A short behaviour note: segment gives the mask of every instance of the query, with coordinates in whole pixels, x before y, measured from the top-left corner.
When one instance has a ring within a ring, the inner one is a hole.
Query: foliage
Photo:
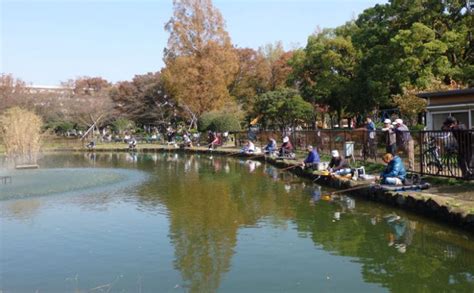
[[[240,121],[234,116],[230,114],[223,114],[221,115],[216,117],[212,122],[209,128],[211,130],[220,132],[229,131],[239,131],[241,130]]]
[[[50,129],[54,130],[54,132],[63,134],[74,129],[75,125],[73,122],[61,120],[54,120],[56,121],[51,121],[47,122],[44,126],[46,129]]]
[[[17,164],[32,163],[36,163],[37,157],[40,149],[42,121],[39,116],[29,111],[17,107],[13,107],[5,111],[0,117],[0,135],[2,138],[6,154],[8,158]]]
[[[294,68],[294,72],[291,76],[291,81],[299,85],[299,87],[304,98],[311,103],[328,105],[330,109],[338,113],[340,119],[343,112],[351,102],[357,102],[352,99],[352,84],[355,73],[356,66],[359,58],[359,53],[354,47],[348,32],[352,31],[354,26],[351,22],[337,29],[326,29],[308,38],[308,43],[305,49],[296,53],[290,62]]]
[[[268,44],[264,46],[259,48],[259,53],[264,57],[267,74],[267,90],[272,91],[284,87],[288,78],[292,71],[292,68],[289,64],[289,60],[292,58],[293,52],[285,52],[281,41],[274,44]]]
[[[464,10],[465,2],[456,0],[444,1],[431,0],[425,1],[392,1],[385,4],[377,5],[364,11],[356,21],[357,28],[352,35],[352,40],[355,47],[361,51],[362,57],[356,72],[355,84],[356,98],[365,106],[390,106],[392,96],[402,94],[404,87],[411,86],[422,88],[429,87],[430,80],[435,79],[442,80],[448,84],[453,80],[472,85],[471,67],[474,60],[473,47],[473,40],[470,32],[474,24],[474,19]]]
[[[251,110],[256,96],[268,90],[268,86],[269,68],[264,56],[258,51],[248,48],[242,49],[234,49],[239,59],[239,67],[234,79],[229,87],[229,91],[232,97],[235,97],[238,102],[242,105],[245,110]]]
[[[99,77],[80,77],[74,80],[70,80],[62,84],[66,89],[70,89],[63,96],[60,105],[58,105],[58,110],[69,120],[73,121],[79,125],[77,126],[87,128],[94,124],[98,127],[106,125],[113,119],[114,115],[113,109],[114,107],[113,102],[110,96],[111,84],[107,81]]]
[[[173,111],[174,101],[167,95],[159,72],[154,73],[149,73],[141,75],[135,75],[132,81],[125,81],[117,83],[110,92],[111,97],[114,103],[115,109],[120,115],[140,124],[151,124],[155,123],[164,124],[168,124],[173,116]]]
[[[300,96],[296,90],[285,88],[265,93],[257,96],[253,111],[256,117],[261,117],[261,122],[264,127],[272,125],[278,126],[282,130],[289,126],[293,126],[312,121],[313,115],[313,107]]]
[[[26,95],[25,82],[19,79],[14,78],[11,74],[3,74],[3,72],[0,76],[0,113],[9,108],[15,106],[20,106],[25,107],[29,104],[30,100]]]
[[[125,131],[135,128],[135,126],[134,122],[128,119],[124,118],[117,118],[112,124],[114,131],[119,132],[117,133],[122,133]]]
[[[208,130],[221,132],[228,131],[241,131],[240,120],[236,116],[231,113],[217,112],[207,112],[202,115],[199,121],[198,126],[198,130],[202,132]]]
[[[412,87],[408,87],[403,89],[403,94],[393,96],[394,102],[400,110],[401,114],[409,120],[411,126],[412,125],[416,124],[418,114],[425,111],[427,104],[426,99],[419,98],[416,94],[420,92],[419,88]]]
[[[228,34],[225,30],[224,21],[221,14],[212,4],[211,0],[175,0],[173,4],[174,14],[170,21],[166,24],[165,28],[170,34],[168,46],[165,50],[165,61],[166,67],[162,73],[166,89],[176,100],[181,107],[186,110],[186,114],[194,121],[205,112],[220,109],[230,98],[228,87],[231,83],[238,69],[238,60]]]

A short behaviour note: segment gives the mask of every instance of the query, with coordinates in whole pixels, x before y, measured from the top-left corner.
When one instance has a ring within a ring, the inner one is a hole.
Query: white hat
[[[398,124],[403,124],[403,120],[398,118],[399,119],[395,119],[395,123]]]
[[[290,141],[289,140],[288,136],[285,136],[283,139],[284,144],[285,143]]]
[[[385,119],[384,122],[384,124],[391,124],[392,123],[390,119]]]
[[[331,152],[331,156],[334,157],[339,157],[339,153],[338,150],[334,150]]]

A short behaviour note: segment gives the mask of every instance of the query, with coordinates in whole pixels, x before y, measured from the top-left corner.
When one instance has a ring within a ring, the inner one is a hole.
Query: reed
[[[4,146],[6,155],[8,160],[13,161],[16,165],[21,164],[36,164],[41,144],[41,130],[43,123],[40,117],[31,112],[17,107],[6,110],[0,117],[0,136]]]

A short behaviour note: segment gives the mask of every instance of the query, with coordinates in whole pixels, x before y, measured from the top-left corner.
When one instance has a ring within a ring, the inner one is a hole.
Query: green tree
[[[354,23],[349,23],[336,29],[326,29],[316,34],[309,37],[307,45],[303,51],[296,52],[290,63],[293,67],[294,72],[290,76],[290,83],[297,84],[304,98],[308,101],[314,104],[319,104],[328,105],[332,111],[336,112],[340,118],[351,101],[352,95],[352,84],[359,58],[359,52],[352,44],[350,32],[354,29]]]
[[[393,105],[392,96],[402,94],[404,87],[413,86],[424,88],[430,87],[429,81],[433,79],[443,80],[448,85],[454,80],[473,85],[474,43],[472,36],[472,27],[474,27],[474,18],[465,9],[466,1],[454,0],[439,1],[435,0],[392,0],[385,4],[377,5],[364,11],[355,22],[357,26],[352,35],[353,45],[361,51],[362,57],[356,72],[355,83],[353,87],[356,100],[360,102],[358,110],[368,109]]]
[[[313,117],[313,108],[311,104],[307,102],[300,96],[296,90],[285,88],[265,93],[257,96],[254,106],[254,115],[262,117],[261,121],[264,127],[273,125],[277,126],[282,130],[290,126],[294,127],[295,126],[302,123],[306,123],[312,121]]]

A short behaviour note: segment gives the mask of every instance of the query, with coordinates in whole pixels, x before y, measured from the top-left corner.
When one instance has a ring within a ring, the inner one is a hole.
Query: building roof
[[[417,94],[418,97],[423,98],[441,97],[446,96],[457,96],[470,94],[474,94],[474,88],[466,88],[468,89],[450,90],[446,91],[430,92],[421,93]]]

